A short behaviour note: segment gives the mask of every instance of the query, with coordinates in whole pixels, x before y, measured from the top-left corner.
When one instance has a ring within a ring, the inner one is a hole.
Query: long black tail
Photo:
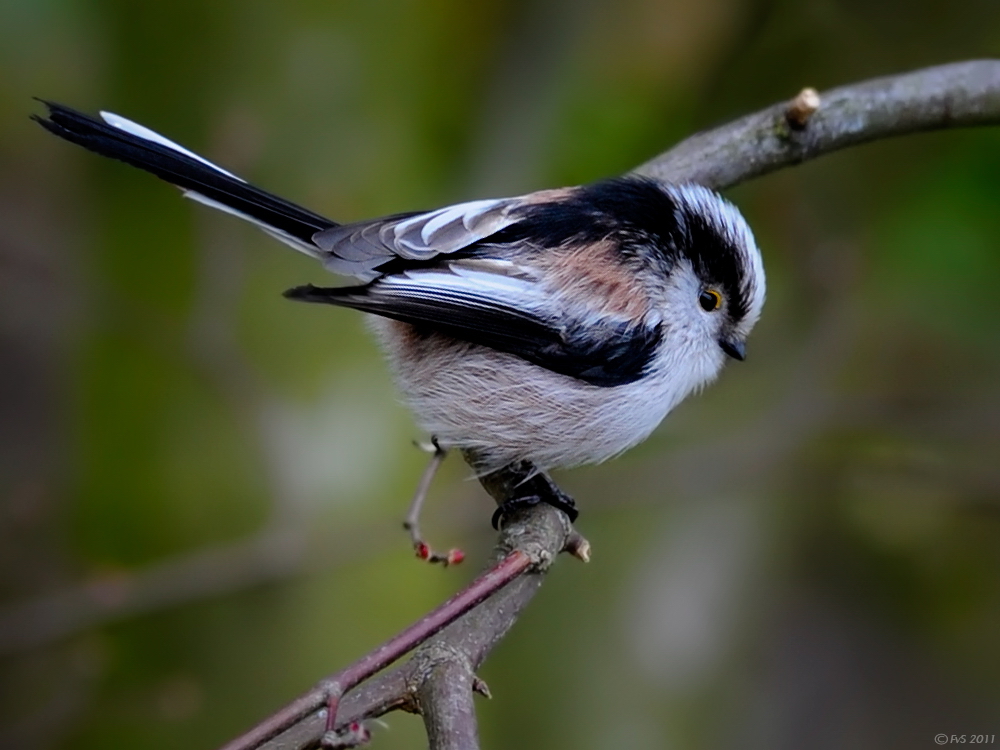
[[[335,222],[253,186],[152,131],[115,115],[101,113],[106,121],[98,120],[63,105],[42,100],[49,112],[49,120],[33,114],[32,118],[53,134],[101,155],[119,160],[149,172],[186,191],[188,197],[237,215],[259,225],[270,233],[306,253],[317,256],[319,251],[312,242],[313,234],[338,225]]]

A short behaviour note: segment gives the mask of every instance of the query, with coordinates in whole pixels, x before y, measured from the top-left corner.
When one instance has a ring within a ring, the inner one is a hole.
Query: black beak
[[[745,342],[736,340],[731,340],[721,339],[719,342],[722,349],[727,355],[739,361],[744,361],[746,355]]]

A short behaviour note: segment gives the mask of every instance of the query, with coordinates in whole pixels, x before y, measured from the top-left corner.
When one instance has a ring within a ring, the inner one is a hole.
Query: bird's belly
[[[594,386],[568,376],[558,374],[511,355],[433,333],[422,334],[406,324],[381,319],[375,325],[390,358],[399,388],[422,428],[437,438],[441,446],[468,449],[477,454],[483,463],[475,468],[484,473],[513,461],[530,460],[542,470],[603,461],[644,440],[683,395],[673,393],[662,383],[646,378],[633,383],[612,387]]]

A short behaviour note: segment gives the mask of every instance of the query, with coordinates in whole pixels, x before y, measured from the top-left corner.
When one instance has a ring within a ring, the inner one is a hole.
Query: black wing
[[[447,266],[382,277],[365,286],[338,288],[298,287],[285,293],[291,299],[349,307],[401,321],[518,356],[546,369],[582,380],[592,385],[608,387],[632,383],[642,375],[659,346],[661,331],[654,321],[637,322],[612,316],[594,314],[584,309],[570,310],[536,280],[516,273],[498,273],[504,262],[470,260],[451,262]]]

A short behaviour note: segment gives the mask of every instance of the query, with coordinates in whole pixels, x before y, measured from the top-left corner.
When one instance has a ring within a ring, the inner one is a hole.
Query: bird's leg
[[[419,524],[419,518],[425,500],[434,477],[447,454],[447,450],[440,447],[436,438],[432,438],[430,445],[417,444],[421,448],[433,455],[419,482],[415,493],[410,503],[403,525],[409,534],[417,557],[431,563],[440,563],[446,566],[459,563],[464,559],[464,552],[460,549],[452,548],[445,554],[436,553],[421,535]]]
[[[433,611],[350,666],[324,680],[321,684],[327,696],[326,732],[323,738],[323,745],[330,748],[351,746],[363,743],[368,738],[363,726],[349,726],[339,732],[336,731],[336,715],[341,698],[346,692],[391,664],[485,600],[536,564],[525,552],[514,550],[464,589]]]

